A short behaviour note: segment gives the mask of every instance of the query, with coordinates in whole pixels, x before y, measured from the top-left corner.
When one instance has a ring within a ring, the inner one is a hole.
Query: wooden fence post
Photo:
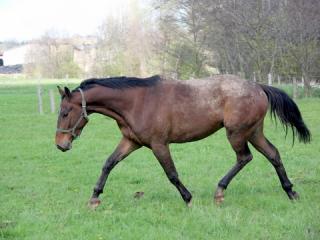
[[[293,99],[296,100],[297,98],[297,84],[296,77],[293,77]]]
[[[245,77],[245,73],[244,72],[240,72],[239,74],[240,78],[244,79]]]
[[[54,93],[52,89],[49,90],[50,105],[51,113],[55,113],[55,102]]]
[[[256,75],[254,71],[253,74],[253,81],[256,82]]]
[[[270,72],[268,75],[268,85],[271,86],[272,84],[272,75]]]
[[[280,75],[277,76],[278,84],[279,85],[281,85],[281,79]]]
[[[42,92],[41,85],[38,85],[37,88],[38,104],[38,110],[41,116],[43,113],[43,105],[42,96]]]

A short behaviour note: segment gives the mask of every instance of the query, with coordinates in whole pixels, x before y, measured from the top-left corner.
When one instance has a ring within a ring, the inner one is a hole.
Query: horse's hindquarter
[[[260,86],[252,82],[240,79],[234,76],[230,78],[226,78],[221,84],[221,90],[224,97],[224,104],[223,119],[224,125],[227,129],[232,130],[248,129],[263,120],[268,108],[268,101],[266,96]]]

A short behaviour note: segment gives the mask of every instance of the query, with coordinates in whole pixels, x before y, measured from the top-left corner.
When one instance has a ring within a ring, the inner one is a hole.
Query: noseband
[[[73,127],[68,129],[58,128],[57,128],[56,132],[67,133],[71,133],[72,137],[75,139],[79,137],[81,133],[81,130],[78,135],[77,133],[76,135],[76,130],[78,126],[82,120],[83,119],[84,119],[88,122],[89,120],[86,108],[86,103],[82,89],[78,88],[80,89],[78,89],[81,95],[82,99],[82,111],[80,116]]]

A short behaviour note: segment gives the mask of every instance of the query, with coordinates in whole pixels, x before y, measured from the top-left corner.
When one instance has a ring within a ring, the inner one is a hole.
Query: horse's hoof
[[[224,189],[220,187],[218,187],[215,193],[214,198],[216,204],[219,205],[224,201],[224,192],[223,194]]]
[[[299,198],[299,194],[298,193],[294,191],[290,191],[289,193],[288,191],[288,196],[290,200],[298,200]]]
[[[214,200],[215,198],[215,203],[218,205],[222,204],[222,203],[224,200],[224,196],[215,196]]]
[[[192,200],[191,200],[187,203],[187,207],[191,208],[192,206]]]
[[[91,198],[88,203],[88,207],[94,210],[95,209],[101,204],[101,201],[97,198]]]

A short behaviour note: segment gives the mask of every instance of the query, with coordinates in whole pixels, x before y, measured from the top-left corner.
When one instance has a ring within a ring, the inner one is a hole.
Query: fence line
[[[281,85],[281,83],[285,84],[292,83],[294,77],[295,77],[298,85],[302,85],[303,86],[305,82],[305,80],[303,76],[289,75],[282,76],[277,74],[268,73],[266,79],[263,79],[263,82],[267,83],[268,85],[272,85],[277,82],[278,85]],[[311,86],[319,86],[320,88],[320,76],[310,76],[309,78]],[[253,72],[251,80],[255,82],[257,81],[255,72]]]
[[[288,78],[287,80],[279,75],[272,76],[271,72],[268,75],[268,85],[272,85],[276,83],[277,84],[279,85],[284,84],[292,84],[293,90],[293,98],[296,99],[298,98],[298,86],[304,86],[304,81],[305,81],[302,76],[301,81],[298,82],[296,77]],[[41,85],[40,82],[37,86],[38,111],[40,115],[44,115],[43,96],[44,90]],[[50,112],[55,114],[56,110],[56,106],[54,90],[50,89],[48,93],[49,94],[50,106]],[[311,81],[311,87],[316,87],[320,88],[320,84],[317,84],[316,81]],[[253,79],[251,79],[255,82],[257,81],[255,72],[253,72]]]

